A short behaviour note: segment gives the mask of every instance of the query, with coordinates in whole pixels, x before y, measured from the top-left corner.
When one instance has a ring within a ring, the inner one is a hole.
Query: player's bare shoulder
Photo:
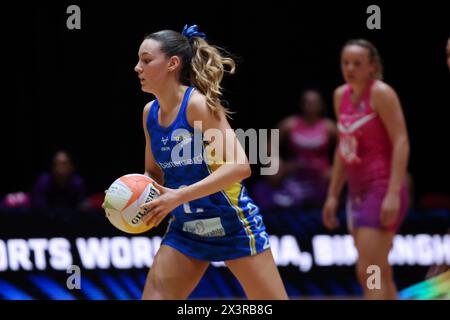
[[[391,86],[384,82],[380,80],[376,80],[372,87],[371,94],[371,102],[373,107],[376,112],[381,108],[385,108],[386,107],[390,109],[391,107],[399,104],[399,100],[396,92]]]
[[[343,84],[339,86],[334,90],[333,98],[334,96],[334,99],[338,99],[340,101],[342,97],[344,92],[347,85],[348,84]]]
[[[205,96],[197,90],[194,90],[189,100],[188,105],[187,107],[190,113],[196,113],[194,114],[202,113],[208,111],[207,102],[207,100]]]
[[[281,120],[278,125],[278,128],[283,132],[290,132],[294,126],[296,121],[296,116],[293,115]]]
[[[396,95],[395,90],[388,84],[383,81],[379,80],[376,80],[373,85],[372,88],[371,93],[372,97],[376,97],[381,95],[394,96]]]
[[[190,97],[188,105],[186,111],[188,123],[192,126],[194,125],[194,121],[200,121],[204,122],[210,120],[212,113],[207,104],[207,100],[205,96],[201,93],[195,90]]]

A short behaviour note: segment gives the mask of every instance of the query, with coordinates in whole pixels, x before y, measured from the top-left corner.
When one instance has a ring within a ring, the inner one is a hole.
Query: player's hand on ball
[[[322,212],[322,218],[323,222],[326,227],[327,228],[331,230],[335,229],[339,226],[339,222],[336,216],[338,205],[338,200],[334,197],[328,197],[324,205]]]
[[[389,227],[393,225],[397,220],[400,208],[400,194],[398,193],[387,193],[383,201],[381,209],[381,217],[380,215],[381,224],[387,227]]]
[[[142,208],[146,208],[149,210],[149,214],[144,218],[144,222],[148,225],[158,226],[161,222],[171,211],[177,207],[182,204],[181,199],[180,193],[178,189],[172,189],[164,187],[160,185],[155,181],[153,185],[160,192],[160,196],[156,199],[150,202],[144,204],[139,207]]]
[[[103,210],[104,208],[105,210],[105,202],[103,202],[101,206]],[[104,193],[106,195],[108,190],[105,190]]]

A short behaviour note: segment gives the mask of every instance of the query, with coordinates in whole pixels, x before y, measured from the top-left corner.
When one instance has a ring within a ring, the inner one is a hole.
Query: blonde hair
[[[370,41],[363,39],[353,39],[348,41],[347,41],[343,48],[350,45],[356,45],[367,49],[369,53],[369,59],[371,63],[374,63],[377,69],[375,73],[373,74],[373,78],[380,80],[383,80],[383,72],[384,70],[382,60],[380,55],[376,47]]]
[[[205,95],[208,108],[215,114],[221,111],[223,111],[228,117],[231,112],[221,104],[220,98],[222,94],[221,82],[226,71],[232,74],[235,72],[235,63],[233,59],[222,54],[223,50],[215,46],[209,45],[204,39],[197,37],[193,37],[192,40],[193,56],[191,62],[191,71],[190,78],[191,82],[201,93]],[[224,69],[227,66],[229,70]]]
[[[223,49],[211,45],[206,41],[200,37],[194,36],[189,39],[176,31],[170,30],[163,30],[151,34],[145,37],[145,39],[153,39],[160,42],[161,50],[168,56],[179,56],[181,61],[180,83],[193,86],[206,97],[207,106],[216,117],[223,111],[228,118],[232,112],[223,106],[221,101],[222,91],[221,82],[225,72],[234,73],[236,64],[232,58]]]

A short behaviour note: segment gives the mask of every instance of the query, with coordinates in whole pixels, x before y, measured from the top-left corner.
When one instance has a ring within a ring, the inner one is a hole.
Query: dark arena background
[[[4,7],[1,21],[2,65],[2,172],[0,187],[0,299],[137,299],[141,297],[145,279],[166,228],[167,219],[157,228],[136,236],[121,232],[109,223],[101,206],[105,191],[116,178],[129,173],[143,173],[145,140],[142,125],[142,108],[154,97],[142,92],[134,69],[140,44],[145,34],[164,29],[182,30],[184,24],[197,24],[211,43],[228,50],[237,62],[236,74],[224,76],[224,98],[234,113],[229,123],[235,129],[276,129],[282,120],[298,112],[301,93],[308,89],[318,90],[324,101],[324,116],[335,121],[332,103],[333,89],[344,82],[340,70],[340,51],[346,40],[362,37],[376,44],[383,60],[386,80],[398,93],[406,119],[411,149],[408,170],[411,201],[406,219],[395,239],[389,260],[392,265],[400,299],[450,299],[450,274],[445,272],[429,277],[430,268],[442,268],[450,264],[450,229],[449,144],[450,71],[446,61],[446,48],[450,33],[449,11],[444,1],[415,2],[297,1],[213,1],[209,2],[131,1],[73,1],[15,3]],[[289,188],[263,188],[266,177],[260,175],[260,164],[252,164],[252,176],[245,181],[249,194],[259,204],[268,231],[273,254],[290,299],[361,299],[363,294],[355,274],[356,250],[346,225],[345,205],[339,209],[340,228],[330,233],[321,222],[321,206],[292,203]],[[35,207],[31,201],[32,195],[40,186],[37,182],[42,173],[50,172],[54,154],[62,149],[70,154],[77,174],[85,182],[83,202],[71,207]],[[227,268],[214,262],[191,295],[190,299],[245,299],[243,290]],[[381,9],[381,29],[369,29],[367,7],[374,4]],[[69,5],[77,5],[80,10],[80,29],[68,29]],[[70,288],[66,285],[74,264],[80,268],[81,288]],[[259,203],[258,199],[273,199],[272,203]],[[290,148],[282,144],[282,152]]]

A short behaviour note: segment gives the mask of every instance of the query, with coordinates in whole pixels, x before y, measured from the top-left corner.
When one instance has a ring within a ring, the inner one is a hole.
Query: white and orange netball
[[[103,205],[107,217],[112,224],[118,229],[127,233],[136,234],[145,232],[154,227],[143,222],[145,216],[149,213],[148,210],[139,208],[143,204],[149,202],[159,197],[159,191],[153,186],[154,180],[147,176],[140,174],[127,174],[114,181],[106,192],[105,199]]]

